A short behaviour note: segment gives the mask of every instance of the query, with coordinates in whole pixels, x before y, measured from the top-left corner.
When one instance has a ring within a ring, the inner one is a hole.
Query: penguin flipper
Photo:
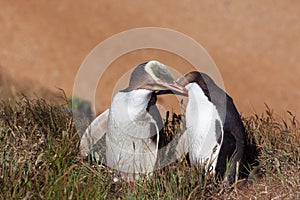
[[[234,151],[231,156],[230,159],[230,167],[228,171],[228,174],[226,178],[229,183],[232,184],[235,180],[237,175],[236,173],[241,170],[239,168],[244,164],[242,163],[244,154],[246,138],[244,126],[239,114],[232,101],[232,110],[236,113],[235,115],[231,114],[229,117],[229,123],[226,123],[230,126],[229,127],[225,127],[234,139],[235,141],[235,146]]]
[[[107,131],[107,124],[109,112],[109,109],[107,109],[97,117],[92,122],[85,131],[81,139],[80,144],[80,148],[81,156],[85,157],[86,155],[87,157],[90,152],[90,151],[94,144],[95,144],[104,136]]]

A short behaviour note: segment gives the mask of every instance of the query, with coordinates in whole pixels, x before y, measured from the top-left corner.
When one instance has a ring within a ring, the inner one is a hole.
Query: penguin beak
[[[169,83],[163,82],[160,83],[161,85],[167,88],[167,90],[163,90],[158,92],[157,94],[167,94],[167,91],[169,91],[169,93],[174,93],[178,94],[177,93],[181,94],[186,95],[188,94],[188,90],[186,88],[175,81],[173,83]],[[166,93],[163,92],[165,91]]]

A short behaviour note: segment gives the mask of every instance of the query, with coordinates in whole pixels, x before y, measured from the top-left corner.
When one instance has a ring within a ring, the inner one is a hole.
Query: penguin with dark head
[[[244,126],[240,116],[234,104],[233,100],[227,93],[217,86],[213,80],[206,74],[195,71],[187,73],[184,77],[189,83],[196,82],[203,91],[208,98],[216,107],[221,117],[223,124],[223,129],[224,133],[223,140],[217,162],[216,168],[216,172],[218,177],[223,177],[226,172],[227,174],[226,180],[227,179],[229,183],[233,183],[236,177],[237,165],[242,166],[242,163],[246,138]],[[229,169],[226,168],[228,160],[230,162]],[[183,85],[187,85],[184,82]],[[225,99],[226,103],[223,103]]]
[[[193,96],[197,95],[201,95],[202,92],[205,96],[198,98],[208,102],[206,104],[212,103],[215,107],[222,122],[222,129],[223,133],[221,145],[220,150],[218,154],[215,169],[217,179],[224,179],[231,184],[235,181],[237,169],[243,164],[243,158],[245,146],[246,138],[245,129],[242,121],[237,109],[234,104],[232,98],[213,81],[207,74],[196,71],[192,71],[187,73],[177,81],[177,82],[186,87],[189,91],[189,102],[193,98],[191,94],[191,87],[187,86],[193,83],[196,83],[200,90],[199,94],[193,94]],[[197,115],[203,115],[199,109],[197,112],[189,113],[187,109],[186,116],[186,120],[191,119],[198,117]],[[174,92],[168,91],[161,91],[160,94],[172,93]],[[194,153],[190,151],[195,151],[195,149],[189,149],[189,154]],[[199,134],[199,136],[204,133],[187,133],[190,134]],[[219,141],[215,141],[216,145]],[[189,157],[191,161],[191,156],[189,156]],[[229,162],[229,168],[227,167]],[[187,120],[187,124],[189,123]]]

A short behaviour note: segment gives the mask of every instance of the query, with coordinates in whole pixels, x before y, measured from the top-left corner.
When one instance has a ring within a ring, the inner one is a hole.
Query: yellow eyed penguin
[[[156,100],[156,96],[155,92],[162,90],[171,90],[180,93],[187,93],[187,89],[175,82],[165,65],[156,61],[150,61],[136,67],[131,75],[129,87],[116,93],[111,104],[110,109],[106,111],[98,117],[95,120],[91,125],[95,125],[99,124],[103,126],[98,128],[94,128],[94,130],[99,130],[99,133],[94,133],[93,127],[90,134],[88,128],[83,136],[81,142],[81,152],[83,156],[89,154],[89,144],[92,140],[92,144],[106,133],[106,155],[107,165],[112,168],[123,172],[123,178],[130,180],[138,173],[148,173],[153,171],[157,156],[159,136],[159,131],[162,126],[162,121],[158,111],[155,106]],[[107,119],[107,123],[102,120]],[[97,119],[102,122],[97,121]]]
[[[226,172],[225,180],[229,182],[230,184],[234,182],[238,166],[241,166],[241,162],[243,157],[246,137],[243,123],[231,97],[214,83],[214,82],[208,75],[196,71],[185,74],[178,82],[183,85],[188,89],[188,102],[186,110],[186,119],[187,135],[189,144],[189,156],[191,164],[200,164],[206,161],[211,162],[213,168],[218,178],[223,178]],[[230,164],[227,170],[227,160]]]

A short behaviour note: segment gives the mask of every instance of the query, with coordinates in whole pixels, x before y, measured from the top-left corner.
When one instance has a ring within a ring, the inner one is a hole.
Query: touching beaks
[[[164,83],[166,82],[160,83],[160,84],[169,89],[170,90],[172,90],[168,93],[172,93],[186,94],[186,95],[188,94],[188,90],[183,86],[175,81],[172,83]],[[163,92],[159,93],[160,92],[159,90],[158,94],[163,94]],[[168,92],[166,92],[167,95]],[[166,91],[168,90],[164,90]]]

